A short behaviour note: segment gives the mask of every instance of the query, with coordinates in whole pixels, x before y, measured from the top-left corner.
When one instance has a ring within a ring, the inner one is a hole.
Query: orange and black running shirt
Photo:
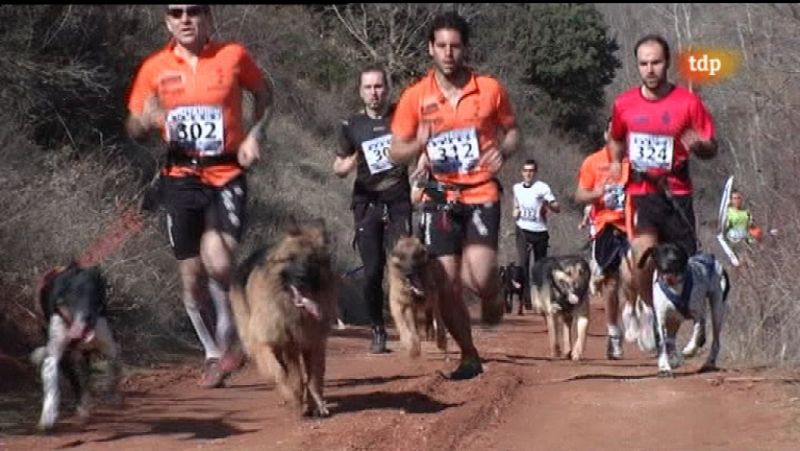
[[[494,175],[487,167],[478,164],[479,157],[489,149],[499,145],[497,133],[499,127],[507,130],[515,125],[516,121],[507,93],[497,80],[491,77],[478,75],[471,72],[468,80],[455,107],[448,101],[438,85],[432,69],[428,74],[405,91],[398,102],[391,126],[393,134],[405,140],[416,139],[419,126],[430,127],[430,135],[425,150],[429,158],[433,177],[440,183],[466,185],[459,195],[448,191],[448,200],[458,199],[461,203],[474,204],[495,202],[499,200],[499,190],[496,183],[490,183]]]
[[[609,168],[611,161],[611,152],[606,146],[585,158],[579,170],[578,177],[578,187],[590,191],[602,186],[605,194],[593,202],[591,218],[593,225],[593,237],[600,233],[605,226],[609,224],[614,225],[622,231],[626,231],[625,210],[625,188],[630,172],[630,164],[627,159],[623,159],[620,177],[615,178],[610,175]]]
[[[208,42],[199,55],[196,70],[174,52],[175,42],[171,41],[168,45],[145,58],[136,74],[130,89],[128,104],[129,112],[142,115],[146,101],[155,94],[166,113],[162,126],[162,135],[170,149],[176,149],[192,157],[212,157],[227,154],[236,154],[244,136],[242,116],[242,89],[255,90],[264,82],[263,73],[243,46],[236,43]],[[235,161],[206,166],[170,166],[163,169],[161,174],[178,177],[197,175],[202,183],[214,186],[222,186],[240,174],[242,169]]]

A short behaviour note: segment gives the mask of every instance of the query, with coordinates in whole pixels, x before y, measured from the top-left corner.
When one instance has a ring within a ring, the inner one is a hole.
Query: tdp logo
[[[720,82],[732,76],[738,69],[741,59],[738,52],[730,50],[715,48],[694,48],[690,50],[682,52],[678,55],[678,70],[680,75],[684,80],[699,84],[712,84]]]

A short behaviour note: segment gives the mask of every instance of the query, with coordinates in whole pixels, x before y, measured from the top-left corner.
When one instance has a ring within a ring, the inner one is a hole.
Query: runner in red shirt
[[[451,379],[470,379],[483,372],[480,359],[472,340],[469,313],[462,298],[464,286],[479,295],[482,301],[482,316],[485,322],[495,324],[501,320],[504,310],[503,301],[498,295],[500,287],[497,266],[497,250],[500,219],[500,188],[495,176],[505,158],[518,147],[519,133],[506,91],[495,78],[477,74],[463,64],[469,38],[469,28],[465,20],[453,12],[438,16],[433,22],[429,36],[429,53],[433,59],[434,68],[421,80],[406,90],[399,100],[392,123],[392,143],[388,156],[398,163],[409,163],[425,149],[434,180],[450,188],[445,190],[446,202],[430,206],[434,210],[425,212],[424,241],[430,254],[436,257],[440,294],[440,305],[446,326],[463,352],[460,365],[451,375]]]
[[[219,387],[227,375],[242,364],[243,355],[236,345],[236,336],[228,296],[233,251],[241,238],[246,222],[247,188],[244,170],[260,158],[259,147],[270,111],[271,94],[263,74],[245,48],[239,44],[210,41],[212,15],[209,5],[168,5],[165,11],[166,26],[172,37],[166,46],[148,56],[137,70],[128,97],[129,116],[126,125],[129,136],[139,139],[157,130],[167,145],[167,162],[160,175],[161,197],[166,210],[169,239],[178,262],[185,308],[205,350],[206,359],[199,385],[206,387]],[[256,123],[247,131],[243,126],[242,97],[243,88],[254,93]],[[217,325],[213,328],[203,320],[198,303],[210,296],[216,311]]]
[[[693,154],[702,159],[713,158],[717,152],[713,120],[700,99],[693,93],[667,81],[667,72],[670,62],[669,46],[663,36],[647,35],[636,43],[635,54],[642,85],[631,89],[618,96],[613,103],[611,137],[609,142],[613,163],[610,169],[613,174],[619,174],[621,160],[627,155],[631,164],[631,179],[626,191],[631,198],[634,210],[634,237],[632,243],[636,263],[645,251],[659,242],[673,242],[681,246],[692,256],[698,250],[692,199],[692,184],[689,175],[689,155]],[[640,344],[647,348],[655,343],[652,327],[652,286],[651,282],[654,269],[652,263],[642,270],[634,265],[639,292],[645,304],[640,330],[646,334]]]

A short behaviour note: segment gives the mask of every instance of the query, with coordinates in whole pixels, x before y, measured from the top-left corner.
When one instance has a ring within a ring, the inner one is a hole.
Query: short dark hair
[[[635,45],[634,50],[634,56],[638,59],[638,50],[641,45],[645,43],[651,42],[655,42],[661,46],[667,63],[671,62],[670,61],[670,48],[668,43],[664,37],[660,35],[656,34],[647,34],[638,40]]]
[[[357,90],[360,89],[363,76],[366,73],[374,72],[378,72],[382,74],[384,83],[388,87],[390,82],[387,71],[384,66],[376,63],[372,63],[362,67],[358,72],[358,76],[356,82],[356,86]]]
[[[450,11],[438,15],[433,20],[429,30],[428,41],[432,44],[435,40],[435,32],[441,29],[452,29],[458,31],[461,37],[462,42],[464,46],[469,46],[470,28],[466,20],[454,11]]]
[[[538,164],[536,160],[534,159],[527,159],[523,164],[523,166],[529,165],[533,165],[538,171]]]

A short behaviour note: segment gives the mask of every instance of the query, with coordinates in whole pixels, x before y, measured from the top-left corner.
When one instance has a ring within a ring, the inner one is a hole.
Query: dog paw
[[[681,353],[684,357],[689,358],[694,357],[697,353],[699,349],[699,348],[695,346],[687,345],[688,346],[684,347]]]
[[[573,353],[571,356],[572,361],[581,361],[582,359],[582,353]]]
[[[659,378],[674,378],[674,374],[671,370],[667,369],[660,369],[657,374]]]
[[[683,363],[683,359],[681,355],[677,354],[671,354],[669,358],[670,367],[675,368],[679,368]]]
[[[304,417],[317,418],[326,418],[330,416],[330,412],[325,403],[321,405],[309,405],[306,409],[304,413]]]

